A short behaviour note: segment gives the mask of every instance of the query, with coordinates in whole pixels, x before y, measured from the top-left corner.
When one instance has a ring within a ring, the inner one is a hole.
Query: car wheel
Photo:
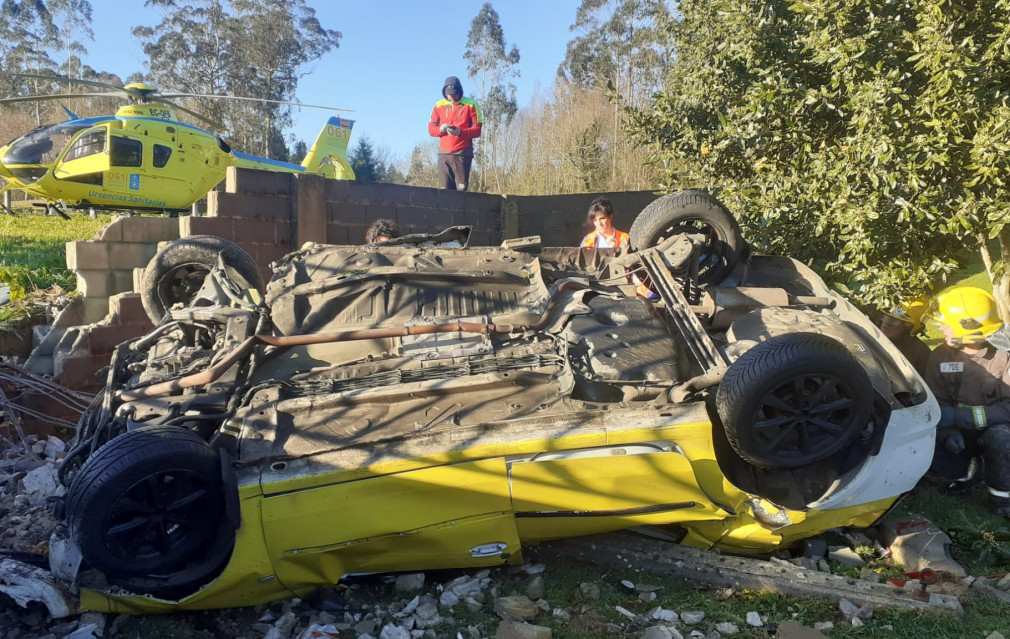
[[[632,247],[638,250],[654,246],[675,235],[686,233],[703,234],[706,239],[701,251],[699,263],[699,283],[705,285],[715,285],[727,278],[740,260],[747,246],[743,238],[737,221],[720,201],[707,193],[696,191],[683,191],[662,196],[645,207],[632,224],[629,234],[629,241]]]
[[[716,404],[728,441],[741,458],[760,468],[772,470],[803,467],[825,460],[842,451],[867,427],[873,408],[873,389],[868,375],[852,354],[839,342],[829,337],[812,333],[796,333],[774,337],[753,347],[731,365],[717,391]]]
[[[232,242],[215,236],[202,235],[178,239],[165,246],[149,263],[144,270],[141,295],[144,308],[153,323],[157,325],[170,307],[177,303],[187,304],[196,295],[210,270],[217,265],[218,255],[223,255],[227,272],[237,283],[262,290],[263,284],[258,266],[242,248]]]
[[[229,552],[234,541],[234,527],[227,521],[220,458],[198,434],[178,427],[155,425],[140,428],[120,435],[99,449],[84,465],[73,481],[66,497],[66,517],[71,535],[88,564],[113,578],[171,574],[184,570],[191,574],[201,573],[205,576],[217,568],[222,560],[218,542],[225,536]]]

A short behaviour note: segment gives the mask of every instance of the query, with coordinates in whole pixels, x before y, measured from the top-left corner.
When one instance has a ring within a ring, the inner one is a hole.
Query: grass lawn
[[[66,265],[66,242],[89,239],[113,219],[110,215],[101,215],[94,219],[83,213],[71,214],[71,220],[48,216],[32,209],[16,209],[16,216],[0,213],[0,283],[10,287],[12,301],[0,308],[0,333],[9,332],[30,321],[32,314],[40,309],[30,302],[32,297],[57,286],[65,293],[76,290],[76,278]]]

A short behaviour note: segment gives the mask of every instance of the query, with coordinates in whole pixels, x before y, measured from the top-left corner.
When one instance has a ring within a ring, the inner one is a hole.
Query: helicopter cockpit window
[[[88,126],[73,122],[67,122],[41,127],[29,133],[12,143],[2,160],[4,165],[23,164],[50,164],[55,161],[73,135]]]
[[[85,133],[73,143],[64,156],[64,162],[70,161],[105,152],[106,130],[103,128],[99,128]]]
[[[163,168],[167,163],[172,153],[172,149],[166,146],[155,144],[153,147],[153,166],[156,168]]]
[[[138,167],[142,166],[142,143],[138,140],[129,139],[113,136],[111,141],[110,156],[110,163],[113,166],[128,167]]]

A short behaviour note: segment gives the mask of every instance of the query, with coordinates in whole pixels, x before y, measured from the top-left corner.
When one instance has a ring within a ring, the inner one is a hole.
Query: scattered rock
[[[413,592],[419,590],[423,587],[425,580],[425,573],[411,573],[409,574],[402,574],[397,576],[395,584],[396,591]]]
[[[866,562],[851,548],[838,546],[829,548],[828,560],[846,565],[861,567],[866,566]]]
[[[673,639],[673,631],[670,627],[664,626],[654,626],[649,628],[641,635],[641,639]]]
[[[666,610],[658,606],[648,612],[647,617],[660,621],[671,623],[678,621],[679,615],[674,611],[670,610]]]
[[[527,584],[526,592],[527,596],[530,600],[537,600],[543,598],[545,591],[545,585],[544,580],[541,574],[536,574],[531,578]]]
[[[593,583],[587,583],[585,582],[580,585],[580,592],[584,600],[595,600],[599,599],[600,593],[599,587]]]
[[[531,601],[526,596],[507,596],[494,599],[494,610],[504,621],[513,620],[522,621],[533,619],[539,610],[535,603]]]
[[[700,624],[704,619],[706,614],[702,611],[684,611],[680,613],[680,620],[686,625],[690,626]]]
[[[552,633],[550,628],[524,623],[506,620],[500,624],[495,635],[495,639],[551,639]]]
[[[751,611],[746,613],[745,619],[747,624],[753,627],[760,627],[764,624],[759,613],[755,611]]]
[[[738,627],[734,623],[728,622],[721,622],[716,624],[715,629],[722,635],[733,635],[738,633],[739,631]]]

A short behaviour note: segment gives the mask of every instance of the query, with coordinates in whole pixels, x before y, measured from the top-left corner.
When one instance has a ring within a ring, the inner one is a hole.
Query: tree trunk
[[[1010,318],[1010,271],[1006,267],[1010,262],[1010,232],[1004,228],[998,236],[1002,267],[997,279],[993,277],[993,268],[990,257],[986,265],[987,271],[993,284],[993,291],[999,310],[1000,316],[1006,323]]]

